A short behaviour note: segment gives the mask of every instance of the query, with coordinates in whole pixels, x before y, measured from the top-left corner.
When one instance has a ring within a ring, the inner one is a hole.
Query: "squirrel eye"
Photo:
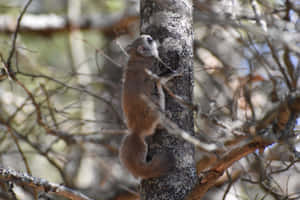
[[[150,45],[153,41],[154,40],[150,37],[147,37],[147,41]]]

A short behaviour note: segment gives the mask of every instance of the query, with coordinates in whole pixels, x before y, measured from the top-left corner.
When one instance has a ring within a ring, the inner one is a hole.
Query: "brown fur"
[[[142,45],[143,45],[149,48],[156,48],[156,46],[150,46],[142,35],[130,46],[129,56],[130,56],[128,63],[125,70],[123,87],[122,102],[123,111],[130,134],[124,138],[120,149],[120,159],[125,167],[136,177],[147,178],[162,176],[172,169],[174,165],[174,159],[173,155],[166,153],[155,155],[150,162],[146,162],[147,150],[147,145],[145,142],[145,137],[148,136],[153,135],[159,122],[159,116],[158,112],[152,109],[148,104],[143,96],[149,97],[151,101],[151,92],[154,86],[154,83],[146,73],[145,69],[151,67],[156,59],[152,56],[145,56],[140,54],[136,49]]]

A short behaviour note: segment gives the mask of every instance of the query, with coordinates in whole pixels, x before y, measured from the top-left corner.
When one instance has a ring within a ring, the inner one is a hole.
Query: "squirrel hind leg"
[[[154,155],[152,159],[148,162],[146,162],[147,150],[147,145],[144,140],[144,139],[135,134],[130,134],[125,137],[121,146],[120,151],[120,159],[124,166],[136,177],[140,177],[144,179],[159,177],[165,175],[170,172],[175,168],[175,159],[174,155],[170,152],[164,152]]]
[[[137,171],[136,170],[134,175],[143,178],[141,179],[146,179],[160,177],[164,176],[171,172],[175,169],[175,158],[173,154],[169,152],[165,152],[156,155],[155,154],[152,160],[146,163],[140,163],[138,170]]]

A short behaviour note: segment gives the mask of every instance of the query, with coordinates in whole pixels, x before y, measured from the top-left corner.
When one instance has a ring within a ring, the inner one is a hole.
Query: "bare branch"
[[[11,61],[13,56],[15,52],[16,46],[16,42],[20,27],[21,22],[24,15],[32,1],[33,0],[28,0],[28,2],[26,3],[17,20],[17,25],[15,30],[14,30],[12,42],[12,47],[10,51],[9,55],[6,62],[8,73],[9,76],[11,76]]]
[[[263,141],[258,137],[251,142],[241,147],[235,149],[231,151],[219,160],[214,165],[209,171],[204,174],[205,176],[195,187],[192,191],[187,197],[186,200],[194,200],[201,199],[202,196],[206,193],[208,189],[215,185],[215,184],[219,177],[221,177],[226,169],[232,165],[233,163],[237,161],[258,149],[263,149],[267,146],[271,144],[270,142],[265,142]]]
[[[21,186],[24,185],[28,186],[40,192],[47,192],[61,196],[74,200],[93,200],[80,192],[55,183],[48,182],[47,180],[40,178],[33,177],[25,173],[18,172],[14,170],[10,169],[0,168],[0,180],[3,181],[10,181]]]

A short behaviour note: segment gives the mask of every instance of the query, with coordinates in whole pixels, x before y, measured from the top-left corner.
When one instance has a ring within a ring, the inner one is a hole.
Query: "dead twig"
[[[16,28],[13,34],[12,44],[12,48],[11,49],[8,57],[6,61],[6,64],[8,76],[14,77],[12,76],[14,76],[11,72],[11,61],[16,49],[16,42],[17,38],[20,28],[21,21],[28,8],[32,1],[33,0],[28,0],[28,1],[25,5],[20,14],[17,20],[17,23]]]
[[[26,173],[17,172],[17,171],[10,169],[0,168],[0,181],[10,181],[14,183],[22,186],[25,185],[34,189],[37,191],[42,192],[50,193],[65,197],[69,199],[76,200],[92,200],[92,199],[78,191],[72,189],[55,183],[48,182],[47,180],[40,178],[33,177]]]

